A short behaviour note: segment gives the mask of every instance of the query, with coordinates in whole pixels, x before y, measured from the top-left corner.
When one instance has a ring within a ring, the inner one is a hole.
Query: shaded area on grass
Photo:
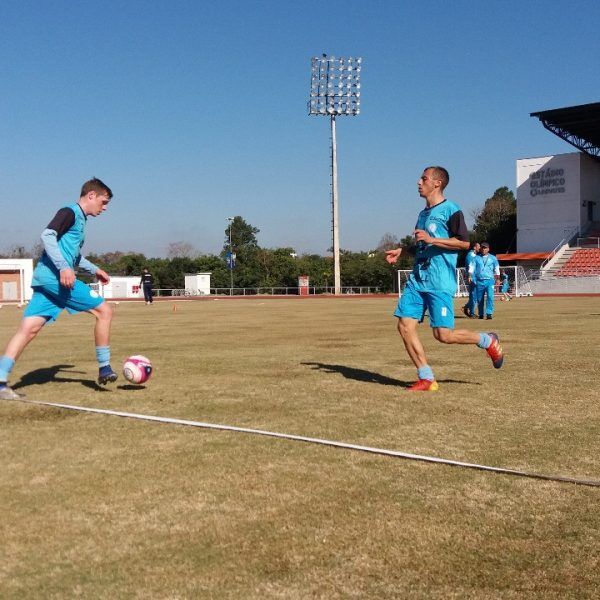
[[[374,372],[344,365],[329,364],[317,362],[302,362],[301,364],[312,367],[313,369],[322,371],[326,373],[339,373],[345,378],[363,382],[374,383],[382,385],[396,386],[404,388],[410,387],[414,382],[414,380],[406,381],[393,378]],[[452,383],[477,385],[481,385],[480,383],[462,380],[446,379],[438,379],[438,383]]]
[[[19,381],[12,386],[15,390],[33,385],[39,385],[52,382],[75,383],[79,383],[88,388],[98,391],[107,391],[106,389],[97,384],[96,380],[79,378],[61,377],[57,375],[60,373],[65,373],[84,374],[84,371],[69,370],[75,366],[68,364],[59,364],[54,366],[37,369],[23,375]]]

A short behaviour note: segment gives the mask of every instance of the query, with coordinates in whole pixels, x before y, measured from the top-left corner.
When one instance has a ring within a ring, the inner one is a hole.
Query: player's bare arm
[[[390,264],[395,264],[400,256],[402,252],[402,248],[396,248],[398,249],[394,249],[385,251],[385,255],[386,261]]]
[[[469,242],[461,240],[455,237],[451,238],[435,238],[431,236],[424,230],[418,229],[414,231],[415,240],[419,241],[446,249],[459,250],[464,250],[469,248]]]
[[[100,269],[98,269],[95,274],[96,279],[101,283],[104,285],[108,284],[110,281],[110,277],[104,270]]]

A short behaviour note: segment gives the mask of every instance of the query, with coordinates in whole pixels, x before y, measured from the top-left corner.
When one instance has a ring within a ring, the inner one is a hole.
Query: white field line
[[[47,406],[64,409],[149,421],[202,428],[207,429],[245,433],[316,444],[359,451],[381,455],[480,470],[509,475],[589,486],[600,487],[600,480],[589,480],[557,475],[550,475],[492,466],[470,463],[435,457],[353,444],[342,442],[263,430],[239,427],[173,418],[156,416],[80,406],[30,400],[21,399],[17,400],[23,403]]]

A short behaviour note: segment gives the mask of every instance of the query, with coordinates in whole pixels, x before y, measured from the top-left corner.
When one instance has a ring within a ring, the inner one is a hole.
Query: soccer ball
[[[126,380],[135,384],[141,384],[146,382],[150,378],[153,369],[149,359],[141,355],[135,355],[127,358],[124,363],[123,368],[123,374]]]

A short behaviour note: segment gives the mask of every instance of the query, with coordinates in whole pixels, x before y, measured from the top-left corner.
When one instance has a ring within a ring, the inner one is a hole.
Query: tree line
[[[152,258],[140,253],[116,251],[99,254],[88,254],[87,258],[113,276],[141,276],[142,268],[148,268],[154,277],[156,288],[171,289],[183,289],[185,273],[211,272],[211,288],[228,288],[232,282],[226,259],[230,249],[236,257],[233,275],[234,287],[297,287],[299,275],[309,276],[311,286],[333,287],[333,257],[314,254],[298,255],[292,247],[274,248],[260,248],[257,236],[260,230],[248,223],[240,216],[236,216],[225,231],[223,247],[220,254],[198,254],[190,243],[178,242],[169,244],[166,258]],[[387,232],[373,250],[360,252],[340,250],[340,273],[342,286],[376,287],[385,292],[396,290],[396,270],[412,268],[413,256],[404,252],[396,265],[388,265],[383,251],[400,246],[409,247],[414,243],[410,235],[400,239]],[[475,222],[473,230],[470,234],[471,241],[489,241],[493,253],[514,252],[516,236],[516,203],[513,193],[506,186],[497,189],[480,210],[474,214]],[[32,250],[19,246],[14,246],[0,256],[8,258],[39,257],[43,251],[39,242]],[[462,266],[463,256],[458,261]]]

